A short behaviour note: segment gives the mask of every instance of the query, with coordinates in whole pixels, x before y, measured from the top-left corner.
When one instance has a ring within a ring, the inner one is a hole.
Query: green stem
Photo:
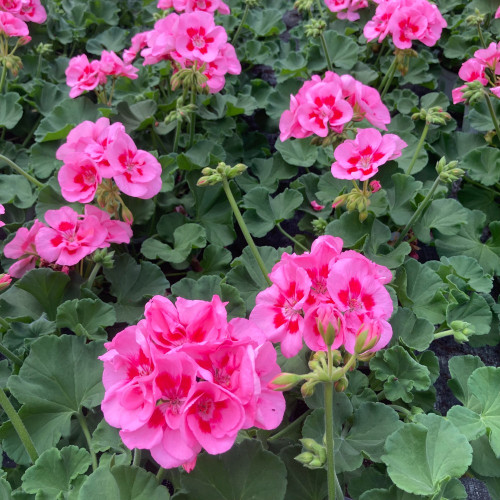
[[[498,191],[489,187],[485,186],[482,184],[470,178],[471,177],[464,176],[463,178],[466,182],[478,187],[482,188],[485,190],[490,192],[496,196],[500,196],[500,191]]]
[[[300,426],[300,425],[307,417],[312,411],[313,410],[309,409],[303,414],[283,429],[275,434],[271,436],[266,440],[269,441],[273,441],[279,439],[295,429]]]
[[[232,39],[231,44],[234,46],[237,39],[240,34],[240,33],[248,15],[250,8],[249,9],[249,4],[247,3],[240,23],[237,30],[234,35]]]
[[[262,273],[269,286],[273,284],[268,276],[268,272],[264,263],[242,216],[232,192],[226,177],[222,175],[222,180],[223,188],[233,211],[240,228]]]
[[[142,452],[141,450],[136,448],[134,451],[134,453],[132,465],[135,466],[140,466],[141,456],[142,456]]]
[[[401,406],[393,404],[392,404],[387,405],[391,407],[395,410],[400,413],[402,413],[409,417],[411,416],[411,412],[407,409]]]
[[[160,467],[157,473],[156,478],[159,483],[161,483],[166,475],[167,474],[167,470],[161,467]]]
[[[408,232],[414,225],[416,223],[431,200],[440,182],[440,177],[438,176],[434,182],[429,192],[425,198],[419,206],[410,220],[400,234],[393,248],[397,248],[404,238]]]
[[[310,250],[302,244],[294,237],[287,232],[281,227],[280,223],[277,223],[276,226],[281,233],[291,241],[298,247],[307,252]]]
[[[22,175],[28,180],[34,184],[39,188],[43,188],[44,184],[39,181],[26,172],[20,167],[15,163],[6,157],[0,154],[0,161],[2,161],[6,163],[18,173]]]
[[[453,335],[454,334],[453,330],[447,330],[437,333],[434,334],[434,340],[436,340],[444,337]]]
[[[319,12],[321,18],[325,17],[324,16],[324,10],[321,2],[323,1],[321,0],[316,0],[316,2]]]
[[[0,94],[3,93],[3,88],[5,83],[7,71],[7,68],[5,64],[3,64],[2,73],[1,72],[0,83]]]
[[[487,93],[485,93],[486,103],[493,121],[495,128],[498,140],[500,140],[500,128],[499,123],[498,121],[489,96]]]
[[[0,405],[4,410],[18,435],[32,462],[35,463],[38,458],[38,454],[31,438],[23,422],[9,400],[3,389],[0,388]]]
[[[333,422],[333,396],[334,386],[332,381],[327,381],[324,385],[325,413],[326,444],[327,468],[328,500],[336,500],[336,485],[335,472],[334,449]]]
[[[327,64],[328,70],[333,72],[333,67],[331,59],[328,50],[325,38],[324,39],[323,33],[320,33],[320,40],[325,56]]]
[[[429,129],[430,123],[426,121],[423,131],[416,149],[409,166],[406,172],[406,175],[410,175],[414,166],[416,162],[421,149],[422,149],[424,143]]]
[[[4,327],[7,331],[10,327],[10,323],[6,321],[3,317],[0,316],[0,326]]]
[[[397,67],[397,60],[395,56],[393,63],[392,63],[388,73],[387,80],[383,89],[381,93],[381,98],[383,99],[384,95],[385,96],[389,89],[394,77]]]
[[[98,262],[96,263],[95,263],[91,273],[88,279],[87,283],[87,287],[90,289],[92,288],[94,281],[100,269],[102,264]]]
[[[29,133],[24,140],[21,146],[24,149],[32,138],[34,134],[34,133],[43,117],[41,114],[40,114],[34,124]]]
[[[195,129],[196,121],[196,112],[192,111],[190,116],[189,131],[189,142],[188,149],[192,147],[194,142]],[[194,106],[196,103],[196,89],[193,85],[191,92],[190,104]]]
[[[22,359],[20,358],[7,348],[0,343],[0,353],[10,360],[13,364],[18,366],[21,367],[23,363]]]
[[[379,93],[382,92],[385,86],[390,74],[394,75],[395,69],[397,64],[397,60],[395,56],[387,72],[381,82],[378,89]],[[394,73],[393,71],[394,68]]]
[[[478,22],[477,27],[479,36],[481,43],[483,46],[483,48],[487,48],[487,44],[486,44],[482,31],[481,26]]]
[[[96,455],[92,447],[91,435],[84,415],[81,410],[77,413],[77,417],[81,427],[86,439],[88,448],[91,455],[93,472],[98,468]]]
[[[182,122],[181,120],[177,120],[177,124],[175,134],[173,148],[173,152],[176,153],[177,153],[181,130]]]

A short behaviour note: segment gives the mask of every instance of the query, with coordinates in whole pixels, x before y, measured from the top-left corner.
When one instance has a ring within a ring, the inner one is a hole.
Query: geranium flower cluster
[[[166,10],[172,8],[178,12],[187,12],[202,11],[211,13],[218,12],[221,14],[230,14],[230,10],[227,4],[226,4],[221,0],[159,0],[157,6],[160,9]]]
[[[241,67],[234,48],[227,40],[227,34],[224,28],[215,24],[213,14],[201,11],[180,14],[172,13],[156,22],[153,30],[137,34],[132,40],[132,46],[123,53],[127,61],[131,61],[141,49],[141,55],[144,59],[144,65],[156,64],[164,60],[169,60],[173,62],[177,70],[194,66],[201,70],[207,79],[206,85],[211,93],[219,92],[224,86],[226,73],[240,75]]]
[[[315,134],[321,137],[327,137],[330,132],[341,133],[345,125],[351,121],[360,121],[365,119],[375,126],[384,130],[391,119],[389,111],[383,103],[377,90],[358,81],[348,74],[340,76],[333,72],[327,71],[323,79],[319,75],[314,75],[311,80],[305,82],[296,95],[291,95],[290,108],[283,113],[280,119],[280,140],[284,141],[291,137],[298,138],[305,138]]]
[[[490,91],[500,99],[500,43],[491,42],[487,49],[480,49],[475,52],[473,57],[462,64],[458,74],[461,79],[466,82],[478,82],[484,86],[490,86]],[[463,91],[467,89],[467,85],[462,85],[452,91],[453,100],[454,104],[465,101]],[[489,69],[489,74],[486,73]]]
[[[358,130],[356,138],[352,140],[346,140],[335,149],[334,154],[336,161],[332,164],[331,171],[334,177],[340,179],[359,180],[364,181],[374,176],[378,171],[378,167],[401,156],[403,148],[407,147],[407,143],[394,134],[387,134],[383,136],[378,130],[371,128]]]
[[[360,17],[358,10],[368,7],[369,3],[368,0],[325,0],[325,4],[330,11],[337,13],[337,17],[340,19],[346,19],[350,21],[357,21]]]
[[[326,351],[327,347],[322,335],[330,323],[336,331],[333,350],[342,346],[353,355],[357,336],[367,331],[367,342],[373,342],[370,353],[386,346],[392,337],[392,328],[388,321],[393,311],[393,302],[384,285],[393,279],[389,269],[373,262],[355,251],[342,251],[343,242],[341,238],[329,236],[321,236],[314,241],[311,251],[300,255],[284,253],[270,274],[272,286],[257,295],[255,307],[249,318],[266,333],[268,339],[274,342],[281,342],[281,351],[285,357],[293,357],[300,351],[304,342],[313,351]]]
[[[39,0],[0,0],[0,35],[7,37],[23,37],[21,44],[26,44],[32,39],[29,36],[29,30],[26,22],[33,22],[38,24],[45,23],[47,16],[45,9],[41,4]]]
[[[100,248],[107,248],[112,243],[129,243],[132,236],[132,230],[127,223],[111,219],[109,214],[96,207],[87,205],[84,214],[80,215],[71,208],[66,206],[56,210],[49,210],[44,214],[46,225],[36,218],[30,229],[23,227],[17,230],[15,238],[4,246],[4,253],[5,257],[19,260],[9,267],[9,274],[14,277],[20,278],[28,271],[36,267],[37,262],[44,266],[52,263],[63,267],[62,271],[67,271],[67,266],[73,266],[85,257]]]
[[[151,198],[159,192],[162,184],[161,177],[162,168],[157,159],[151,154],[143,150],[139,150],[132,139],[125,131],[124,125],[118,122],[111,125],[108,118],[100,118],[96,122],[84,121],[73,129],[68,134],[66,142],[56,151],[56,158],[64,162],[58,174],[58,179],[63,197],[70,202],[90,203],[93,199],[99,186],[103,179],[113,179],[120,191],[130,196],[145,199]]]
[[[283,396],[267,387],[269,381],[280,372],[274,348],[259,329],[248,320],[239,318],[228,321],[224,304],[216,294],[211,301],[191,300],[178,298],[175,305],[165,297],[155,296],[146,305],[144,319],[120,332],[105,346],[108,352],[100,357],[104,364],[103,381],[106,393],[101,406],[106,422],[120,429],[120,436],[128,448],[149,449],[154,459],[165,469],[183,465],[188,470],[193,469],[198,453],[204,448],[210,455],[226,452],[234,443],[239,430],[254,426],[264,429],[273,429],[281,423],[285,408]]]
[[[443,28],[448,25],[436,5],[426,0],[374,0],[379,4],[374,17],[364,26],[364,35],[369,42],[377,38],[380,43],[386,36],[391,35],[395,46],[400,49],[411,49],[413,40],[418,40],[427,46],[433,46],[439,40]]]
[[[69,95],[72,98],[76,98],[86,91],[94,90],[100,85],[105,85],[107,81],[107,77],[110,76],[114,79],[122,76],[132,79],[136,79],[139,70],[132,65],[122,60],[115,52],[103,50],[100,60],[92,60],[91,62],[85,54],[74,57],[70,60],[67,68],[65,72],[67,85],[71,88]]]

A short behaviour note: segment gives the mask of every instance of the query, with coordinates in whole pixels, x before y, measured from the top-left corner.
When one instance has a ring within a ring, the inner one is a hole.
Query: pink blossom
[[[102,180],[96,164],[88,157],[84,155],[79,155],[68,161],[62,166],[58,173],[58,181],[61,187],[61,191],[62,195],[67,201],[74,202],[88,203],[93,200],[97,187]]]
[[[85,205],[85,216],[92,216],[96,218],[104,229],[108,232],[104,242],[103,246],[109,246],[110,243],[115,243],[119,244],[122,243],[129,244],[132,237],[132,230],[129,223],[116,220],[112,220],[108,213],[92,205]]]
[[[332,164],[331,171],[334,177],[340,179],[353,179],[366,180],[370,178],[378,172],[378,167],[386,162],[400,157],[402,149],[408,145],[394,134],[387,134],[383,136],[375,129],[360,129],[354,140],[347,140],[336,148],[334,154],[336,161]]]
[[[92,216],[80,217],[71,207],[63,207],[58,210],[48,210],[45,214],[45,219],[49,226],[40,228],[35,237],[36,249],[41,258],[49,262],[55,262],[56,264],[69,266],[74,265],[86,256],[104,245],[108,233],[101,225],[96,217]]]
[[[495,18],[497,19],[500,18],[500,7],[499,7],[495,14]]]
[[[36,218],[30,230],[23,227],[18,229],[14,238],[10,242],[5,245],[3,253],[7,258],[19,260],[10,266],[9,273],[12,277],[20,278],[28,271],[35,268],[39,256],[35,244],[35,238],[39,230],[45,225]]]
[[[9,287],[12,281],[12,277],[8,274],[0,274],[0,291],[2,291]]]
[[[474,59],[479,63],[492,70],[496,75],[500,74],[500,41],[497,45],[495,42],[491,42],[489,46],[485,49],[481,49],[477,50],[474,54]]]
[[[147,42],[148,38],[150,32],[140,32],[133,36],[131,40],[131,48],[123,50],[123,60],[125,63],[129,63],[133,61],[139,52],[141,50],[147,46]]]
[[[83,92],[95,89],[99,84],[105,82],[105,76],[103,82],[103,77],[100,71],[100,65],[99,61],[94,61],[90,62],[85,54],[74,57],[71,59],[65,72],[67,85],[71,87],[69,95],[72,98],[79,97]]]
[[[488,82],[485,72],[485,67],[478,59],[472,58],[463,63],[458,73],[460,78],[466,82],[479,81],[485,86]]]
[[[99,68],[102,74],[115,77],[123,76],[132,79],[137,79],[138,75],[137,74],[139,70],[130,64],[126,64],[115,52],[103,50],[101,54],[101,58],[99,62]]]
[[[5,208],[1,203],[0,205],[0,215],[6,214],[5,213]],[[2,221],[0,221],[0,227],[2,227],[6,224]]]
[[[375,352],[385,347],[390,341],[392,337],[392,327],[386,320],[377,318],[378,319],[365,319],[363,322],[359,321],[357,329],[355,328],[356,320],[351,321],[351,330],[346,332],[344,345],[347,352],[354,354],[355,346],[357,338],[364,332],[368,332],[368,333],[364,346],[376,339],[373,346],[366,352]]]
[[[456,104],[463,102],[465,102],[465,98],[463,96],[463,91],[467,89],[467,85],[464,85],[452,90],[452,95],[453,103]]]
[[[374,180],[369,183],[369,186],[372,192],[374,193],[378,192],[381,188],[381,184],[379,181],[375,180]]]
[[[0,11],[0,34],[3,33],[8,37],[28,37],[29,33],[28,27],[26,23],[9,12]]]
[[[116,184],[123,193],[137,198],[148,199],[153,197],[160,191],[162,183],[161,178],[162,167],[156,158],[151,154],[143,150],[139,150],[132,139],[124,132],[119,128],[114,135],[112,144],[108,145],[106,155],[113,173],[113,178]]]
[[[324,209],[325,207],[325,205],[321,205],[317,202],[314,200],[310,202],[311,206],[312,206],[313,210],[318,211],[320,211]]]
[[[215,25],[213,16],[205,12],[198,11],[180,16],[177,33],[175,41],[175,48],[180,55],[187,58],[195,58],[204,62],[210,62],[216,59],[220,49],[227,41],[227,33],[223,27]]]
[[[25,21],[34,23],[41,24],[45,22],[47,18],[47,14],[45,9],[39,0],[22,0],[22,6],[19,15],[20,19]]]
[[[166,17],[157,21],[154,26],[154,29],[147,34],[147,47],[142,50],[141,54],[145,59],[144,64],[155,64],[165,59],[169,58],[171,53],[176,49],[176,37],[178,32],[178,28],[180,16],[175,13],[171,13]]]
[[[368,7],[368,0],[325,0],[325,4],[331,12],[336,12],[339,19],[347,19],[350,21],[354,21],[358,20],[361,16],[356,12],[361,9]]]
[[[0,0],[0,11],[7,12],[11,13],[17,17],[19,17],[19,14],[23,6],[23,0]]]
[[[221,14],[229,14],[230,12],[229,7],[221,0],[159,0],[157,7],[165,10],[170,8],[174,8],[178,12],[186,11],[184,12],[202,11],[212,13],[217,11]]]
[[[304,319],[304,340],[307,346],[313,351],[327,351],[327,346],[320,330],[320,325],[325,334],[329,327],[334,329],[336,335],[331,349],[337,349],[344,344],[345,338],[344,316],[338,307],[333,302],[318,302],[315,306],[308,309]]]
[[[490,91],[498,98],[500,98],[500,86],[498,86],[491,88]]]

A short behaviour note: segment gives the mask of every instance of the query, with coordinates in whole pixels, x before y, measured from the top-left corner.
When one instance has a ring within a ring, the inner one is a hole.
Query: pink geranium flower
[[[5,213],[5,208],[1,203],[0,205],[0,215],[6,214]],[[2,227],[6,224],[2,221],[0,221],[0,227]]]
[[[320,326],[325,334],[329,326],[333,327],[336,334],[334,341],[331,347],[333,349],[337,349],[344,344],[345,338],[345,333],[344,316],[338,307],[333,302],[320,302],[308,310],[305,316],[304,323],[304,340],[307,346],[313,351],[327,351],[328,349],[320,330]]]
[[[360,129],[354,140],[347,140],[336,148],[334,154],[336,161],[332,164],[331,171],[333,176],[339,179],[366,180],[375,175],[378,171],[378,167],[391,160],[398,158],[401,154],[402,149],[408,145],[394,134],[387,134],[383,136],[375,129]]]
[[[132,37],[131,42],[131,48],[123,50],[123,60],[125,63],[129,63],[133,61],[139,52],[141,50],[147,46],[147,42],[148,38],[150,32],[141,32]]]
[[[10,266],[9,270],[9,274],[16,278],[20,278],[28,271],[35,268],[39,256],[35,244],[35,238],[39,230],[45,225],[36,218],[30,230],[23,227],[18,229],[13,240],[6,244],[3,252],[6,257],[12,259],[18,259],[18,261]]]
[[[117,220],[112,220],[108,213],[92,205],[85,205],[85,216],[91,216],[96,218],[104,229],[108,232],[104,242],[103,246],[107,246],[111,243],[115,243],[119,244],[122,243],[129,244],[133,234],[130,224]]]
[[[9,12],[0,11],[0,34],[3,33],[8,37],[28,37],[29,33],[28,27],[26,23]]]
[[[102,179],[97,166],[90,158],[84,155],[79,155],[68,161],[62,166],[58,173],[58,181],[61,187],[61,191],[62,195],[67,201],[74,202],[88,203],[93,200],[96,190]]]
[[[72,266],[88,255],[104,245],[108,233],[101,225],[98,219],[93,216],[80,217],[71,207],[63,207],[58,210],[48,210],[45,214],[45,219],[49,226],[40,228],[35,238],[36,249],[41,258],[60,265]]]
[[[94,61],[90,62],[85,54],[74,57],[70,61],[68,67],[65,72],[67,85],[71,88],[69,95],[72,98],[79,97],[83,92],[95,89],[100,83],[104,83],[105,81],[100,71],[100,65],[99,61]]]
[[[212,13],[217,11],[221,14],[229,14],[231,9],[221,0],[159,0],[157,7],[165,10],[170,8],[174,8],[178,12],[186,11],[184,12],[202,11]]]
[[[151,154],[143,150],[139,150],[132,139],[124,132],[119,128],[114,135],[113,141],[107,148],[106,156],[113,173],[113,178],[116,184],[122,192],[128,195],[144,199],[148,199],[154,196],[160,191],[162,183],[161,178],[162,167],[156,158]]]
[[[203,62],[210,62],[216,59],[219,53],[220,48],[227,42],[227,33],[223,27],[215,25],[213,16],[205,12],[198,11],[180,16],[177,33],[175,41],[175,48],[181,56],[191,59],[197,59]]]
[[[485,65],[478,60],[474,58],[472,58],[463,63],[458,73],[460,78],[466,82],[479,81],[484,85],[488,83],[485,72]]]
[[[336,12],[339,19],[347,19],[350,21],[357,21],[360,17],[359,13],[356,12],[359,10],[368,7],[368,0],[325,0],[325,3],[328,9],[332,12]]]
[[[495,18],[500,18],[500,7],[499,7],[495,14]]]
[[[47,14],[45,9],[39,0],[22,0],[22,4],[19,16],[22,20],[39,24],[41,24],[45,22],[47,18]]]
[[[126,64],[115,52],[103,50],[101,54],[101,58],[99,62],[99,68],[102,74],[115,77],[123,76],[132,79],[137,79],[139,70],[130,64]]]

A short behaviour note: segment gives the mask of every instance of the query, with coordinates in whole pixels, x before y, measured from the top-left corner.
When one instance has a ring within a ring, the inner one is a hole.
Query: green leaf
[[[369,216],[364,222],[359,222],[359,214],[354,211],[352,212],[344,212],[340,218],[329,223],[325,230],[325,234],[342,238],[344,243],[344,248],[362,248],[371,231],[371,226],[373,223],[373,217]]]
[[[413,177],[403,174],[397,173],[391,176],[394,186],[387,188],[387,197],[389,201],[390,210],[389,213],[393,221],[398,225],[404,225],[408,223],[415,211],[415,209],[412,203],[415,197],[422,188],[422,182],[414,180]]]
[[[116,465],[129,465],[131,461],[131,452],[123,443],[119,434],[119,429],[112,427],[103,419],[98,425],[92,434],[92,439],[91,444],[92,448],[95,453],[105,452],[99,458],[99,463],[102,467],[105,463],[108,465],[113,457]]]
[[[8,129],[11,129],[17,125],[23,114],[23,107],[19,103],[20,95],[14,92],[9,92],[0,95],[0,127],[4,127]]]
[[[384,382],[384,391],[388,400],[393,401],[400,399],[409,404],[413,399],[412,390],[423,391],[428,389],[431,385],[430,370],[413,359],[403,347],[399,346],[395,346],[383,351],[379,351],[370,362],[370,368],[377,379]]]
[[[170,497],[168,490],[164,487],[159,485],[154,475],[139,467],[126,465],[118,465],[110,468],[105,466],[99,468],[89,476],[81,488],[79,493],[78,500],[168,500]]]
[[[365,492],[369,492],[374,489],[388,488],[392,484],[387,475],[383,474],[376,469],[374,465],[369,467],[363,467],[358,471],[353,472],[351,477],[348,480],[348,489],[350,497],[354,500],[360,500]],[[389,500],[385,496],[383,500]]]
[[[86,44],[86,52],[100,56],[103,50],[113,51],[117,53],[122,51],[127,46],[128,40],[128,32],[120,27],[113,26],[108,29],[100,33],[95,37],[88,40]]]
[[[500,151],[496,148],[485,146],[484,147],[480,147],[468,152],[463,158],[460,167],[467,171],[467,174],[473,179],[487,186],[491,186],[500,181]]]
[[[10,322],[10,328],[4,335],[2,341],[9,349],[14,350],[20,349],[26,351],[33,341],[42,336],[51,334],[56,332],[56,322],[48,321],[45,312],[36,320],[30,323],[18,322]]]
[[[477,439],[484,434],[488,435],[490,444],[496,456],[500,458],[500,393],[497,391],[500,383],[500,368],[488,367],[478,367],[468,379],[467,386],[469,397],[466,407],[454,406],[448,411],[447,418],[458,427],[461,432],[466,435],[469,440]]]
[[[469,152],[486,144],[482,135],[455,131],[451,134],[441,132],[438,140],[432,144],[432,148],[439,157],[445,156],[448,161],[460,160],[461,161]]]
[[[442,92],[431,92],[421,97],[420,104],[421,107],[427,109],[434,107],[439,107],[445,110],[449,107],[450,102],[447,96]]]
[[[476,330],[475,335],[485,335],[489,333],[492,320],[492,312],[486,300],[481,296],[474,292],[470,297],[470,300],[461,304],[457,303],[449,305],[447,309],[446,318],[448,325],[453,321],[464,321],[472,324]]]
[[[0,203],[12,203],[19,208],[28,208],[32,206],[36,199],[36,192],[34,193],[30,183],[23,175],[5,174],[0,174]],[[0,162],[1,165],[4,162]]]
[[[126,128],[127,132],[138,130],[142,130],[152,124],[155,120],[154,115],[157,109],[157,103],[153,100],[146,100],[130,104],[125,101],[118,103],[117,108],[119,121],[123,123]]]
[[[51,336],[43,337],[33,343],[29,354],[22,366],[18,375],[12,375],[9,380],[8,387],[12,394],[23,406],[19,413],[39,453],[56,445],[62,435],[69,435],[71,417],[80,411],[82,407],[93,408],[99,405],[103,398],[102,373],[102,363],[96,358],[104,352],[102,343],[92,342],[86,344],[84,339],[77,337],[64,335],[60,337]],[[3,440],[3,447],[12,459],[19,463],[25,463],[27,455],[9,421],[0,427],[0,436]]]
[[[311,145],[311,138],[306,138],[302,139],[289,139],[284,142],[277,140],[275,144],[276,149],[279,151],[285,161],[291,165],[302,167],[310,167],[316,163],[318,155],[319,146]]]
[[[476,210],[469,213],[467,223],[461,227],[460,231],[455,235],[450,236],[440,235],[435,242],[439,254],[447,256],[463,255],[471,257],[476,259],[487,274],[500,274],[500,222],[496,221],[489,224],[491,236],[485,243],[481,241],[483,230],[486,223],[486,218],[485,214]]]
[[[450,59],[458,59],[462,60],[466,57],[472,57],[473,52],[479,47],[471,47],[471,41],[463,36],[454,34],[450,36],[443,46],[445,56]]]
[[[352,69],[357,62],[360,49],[357,43],[351,38],[340,34],[332,30],[327,30],[324,34],[325,41],[334,67],[337,67],[348,70]]]
[[[70,280],[69,276],[61,272],[57,272],[47,268],[41,268],[39,269],[34,269],[25,274],[15,285],[17,287],[27,292],[34,297],[41,307],[44,312],[46,312],[49,320],[55,320],[57,308],[62,301]]]
[[[317,470],[308,469],[294,459],[301,453],[301,445],[291,445],[281,450],[279,456],[286,466],[288,479],[286,492],[284,498],[287,500],[322,500],[326,498],[328,493],[325,471],[321,469]]]
[[[223,247],[216,245],[209,245],[204,249],[203,256],[200,262],[200,265],[202,269],[200,272],[195,272],[191,271],[187,274],[189,278],[197,276],[201,273],[204,275],[224,275],[228,272],[230,264],[232,260],[232,255],[230,251]]]
[[[35,138],[37,142],[43,142],[64,139],[73,127],[86,120],[95,121],[98,117],[97,105],[93,103],[85,97],[75,99],[68,98],[64,100],[57,106],[43,119],[35,132]]]
[[[471,467],[476,474],[483,476],[496,477],[500,477],[500,459],[496,457],[489,443],[487,435],[483,435],[477,440],[475,440],[470,443],[473,450],[473,459]]]
[[[406,424],[387,439],[386,446],[386,454],[381,458],[387,466],[388,474],[398,487],[410,493],[429,496],[438,493],[443,485],[451,478],[459,478],[465,473],[472,461],[472,450],[466,438],[458,430],[455,426],[442,417],[432,414],[426,415],[420,414],[415,417],[416,424]]]
[[[111,285],[111,293],[117,300],[115,307],[117,317],[117,321],[124,321],[130,324],[136,321],[143,314],[145,299],[157,294],[163,295],[169,284],[160,268],[154,264],[147,262],[136,263],[134,259],[128,254],[123,254],[115,259],[115,264],[113,268],[104,270],[104,275]]]
[[[174,245],[173,249],[170,245],[161,242],[153,238],[149,238],[141,245],[141,252],[147,259],[160,259],[166,262],[177,264],[184,262],[188,257],[193,249],[203,248],[206,244],[206,233],[203,227],[198,224],[185,224],[175,229],[174,234]]]
[[[399,111],[400,113],[405,114],[412,112],[412,110],[418,106],[419,100],[418,96],[415,93],[408,89],[395,89],[390,93],[386,96],[385,100],[387,105]]]
[[[452,235],[457,234],[462,226],[467,223],[469,211],[465,208],[455,199],[448,198],[446,199],[439,199],[433,200],[426,210],[418,223],[414,226],[413,230],[418,239],[424,243],[430,243],[431,239],[429,232],[430,229],[437,229],[441,234],[448,235]]]
[[[232,447],[231,450],[221,455],[212,456],[207,454],[202,454],[198,457],[196,467],[190,474],[181,476],[182,491],[172,497],[176,500],[275,500],[284,498],[287,483],[286,476],[286,469],[282,461],[273,453],[263,450],[261,444],[254,440],[244,440],[243,442]]]
[[[228,301],[230,303],[226,306],[229,317],[241,317],[245,315],[246,311],[245,304],[236,288],[225,283],[221,283],[222,279],[217,276],[203,276],[197,280],[188,278],[184,278],[170,287],[175,296],[193,300],[211,300],[212,295],[218,295],[224,302]]]
[[[409,145],[402,150],[402,155],[395,160],[400,168],[406,172],[415,152],[416,152],[419,140],[418,138],[411,134],[405,134],[401,134],[401,138]],[[414,175],[424,169],[428,162],[428,154],[425,147],[422,147],[417,157],[417,159],[412,171],[413,176]]]
[[[495,129],[491,116],[491,115],[484,99],[483,101],[476,104],[472,110],[468,113],[467,118],[470,123],[471,127],[480,132],[487,132]],[[496,116],[500,116],[500,101],[497,99],[491,99],[492,105]]]
[[[116,323],[116,314],[111,304],[107,304],[98,299],[94,299],[86,298],[86,299],[67,301],[60,305],[57,310],[56,323],[59,328],[65,327],[70,329],[78,335],[83,334],[91,339],[101,338],[103,334],[106,340],[106,336],[103,327],[112,326]]]
[[[3,478],[0,478],[0,500],[12,500],[12,490],[11,486],[7,480]],[[16,498],[18,498],[17,495]]]
[[[251,9],[247,18],[246,26],[258,36],[266,37],[278,34],[285,30],[285,25],[282,20],[283,14],[281,10],[275,9]]]
[[[413,312],[409,309],[400,307],[390,320],[393,330],[395,338],[399,338],[407,346],[418,351],[422,351],[426,350],[434,339],[434,325],[424,318],[417,318]]]
[[[29,159],[29,167],[37,177],[44,179],[48,178],[52,173],[55,170],[61,165],[60,161],[55,158],[55,154],[60,144],[48,143],[36,143],[30,148]]]
[[[59,498],[70,494],[76,479],[80,476],[86,473],[91,464],[90,455],[87,450],[73,446],[67,446],[60,450],[56,448],[51,448],[40,455],[33,466],[27,469],[22,478],[23,482],[22,487],[28,493],[36,494],[37,498]]]
[[[448,382],[448,385],[457,399],[467,406],[472,395],[469,392],[467,383],[470,376],[477,368],[486,366],[478,356],[466,355],[463,356],[454,356],[448,362],[451,378]]]
[[[451,267],[451,272],[455,276],[457,276],[465,281],[469,289],[483,293],[489,293],[491,290],[493,285],[493,281],[491,276],[484,273],[482,267],[478,264],[477,260],[466,256],[461,255],[448,258],[443,256],[440,261],[446,266]],[[443,276],[442,272],[438,269],[438,273]]]
[[[252,188],[257,186],[265,188],[270,192],[275,192],[278,186],[279,181],[285,179],[289,179],[295,176],[297,172],[297,168],[285,162],[280,154],[278,153],[271,158],[256,158],[250,163],[249,168],[246,173],[240,176],[235,179],[237,183],[243,190],[248,192]],[[257,179],[252,177],[254,175]]]

